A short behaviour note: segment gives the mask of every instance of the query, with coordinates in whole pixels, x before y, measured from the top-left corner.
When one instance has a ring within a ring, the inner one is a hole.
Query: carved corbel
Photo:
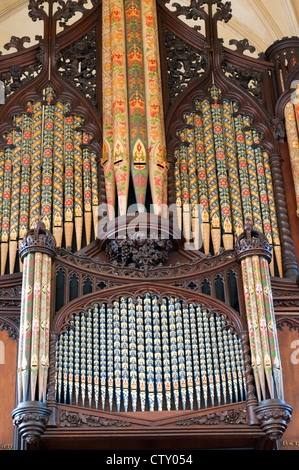
[[[260,423],[261,427],[266,434],[269,439],[274,441],[281,438],[286,429],[288,424],[291,420],[292,412],[292,407],[281,400],[275,399],[270,399],[262,402],[257,406],[255,410],[257,419]]]
[[[18,429],[20,435],[29,446],[37,445],[41,437],[45,431],[51,412],[47,406],[43,403],[39,402],[29,402],[22,402],[12,413],[13,423]]]

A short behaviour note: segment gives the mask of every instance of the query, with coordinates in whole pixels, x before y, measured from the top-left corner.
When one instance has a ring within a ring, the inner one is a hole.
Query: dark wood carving
[[[116,445],[111,436],[121,436],[123,443],[142,447],[142,439],[153,445],[152,436],[175,447],[183,439],[186,445],[206,448],[210,446],[237,447],[239,443],[254,447],[273,448],[272,439],[278,437],[292,414],[289,409],[267,407],[256,414],[257,401],[252,373],[240,266],[235,251],[222,251],[216,256],[205,256],[201,253],[190,253],[181,245],[174,247],[167,242],[158,246],[147,240],[144,245],[145,253],[128,244],[124,247],[117,241],[104,248],[97,240],[77,254],[61,249],[56,251],[53,274],[50,372],[48,386],[48,409],[23,409],[15,413],[16,424],[23,428],[28,445],[35,443],[46,429],[39,443],[41,449],[58,448],[60,444],[71,449],[78,448]],[[57,404],[55,397],[55,345],[57,337],[68,325],[71,315],[86,309],[96,301],[110,302],[118,296],[135,296],[148,291],[163,296],[175,295],[189,302],[202,302],[210,311],[225,314],[229,325],[241,337],[248,395],[246,403],[195,412],[166,414],[160,417],[148,414],[108,414]],[[299,49],[298,38],[285,39],[276,43],[257,59],[243,53],[254,50],[247,41],[230,40],[231,49],[225,48],[218,36],[217,21],[230,21],[232,5],[215,0],[191,1],[189,6],[177,4],[174,12],[169,12],[166,0],[157,0],[163,89],[168,156],[168,195],[170,204],[175,202],[174,179],[174,153],[180,144],[176,131],[185,126],[184,113],[194,110],[195,100],[207,97],[213,80],[220,89],[223,97],[237,102],[241,112],[253,118],[253,127],[263,136],[263,147],[270,155],[283,252],[284,279],[272,278],[274,307],[278,311],[277,329],[289,328],[298,331],[299,288],[295,281],[297,274],[297,263],[287,201],[288,191],[281,176],[283,167],[280,149],[286,138],[283,119],[283,109],[291,94],[291,81],[298,77]],[[86,131],[93,135],[92,148],[98,155],[99,186],[100,200],[105,202],[105,188],[101,158],[101,1],[92,0],[93,9],[86,9],[86,0],[56,2],[48,0],[49,10],[45,9],[46,0],[29,0],[29,13],[33,21],[44,21],[44,34],[35,45],[26,47],[29,39],[13,37],[5,47],[9,53],[0,56],[0,77],[6,88],[6,103],[0,106],[0,135],[12,128],[12,116],[24,110],[27,101],[39,98],[50,77],[58,99],[70,102],[74,113],[84,116]],[[0,326],[14,339],[18,338],[22,277],[21,273],[0,278]],[[180,19],[184,16],[205,22],[205,36],[196,28],[189,27]],[[67,22],[77,11],[83,16],[71,27]],[[56,36],[56,24],[63,26],[63,31]],[[287,56],[289,69],[283,68]],[[91,440],[86,444],[85,436]]]

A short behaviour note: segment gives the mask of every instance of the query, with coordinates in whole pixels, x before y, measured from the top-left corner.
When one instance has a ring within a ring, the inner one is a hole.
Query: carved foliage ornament
[[[173,248],[173,242],[170,240],[159,240],[144,238],[132,238],[128,237],[123,239],[121,238],[113,240],[107,245],[106,250],[107,255],[111,262],[114,262],[122,266],[138,268],[141,269],[145,267],[152,267],[162,265],[169,257],[169,255]]]
[[[60,20],[60,26],[64,26],[67,22],[70,19],[78,12],[83,14],[90,10],[84,7],[88,2],[88,0],[78,0],[74,1],[70,0],[29,0],[29,15],[33,21],[40,20],[45,20],[47,16],[44,6],[44,4],[49,4],[49,12],[55,5],[57,6],[56,10],[55,15],[56,20]],[[94,5],[98,2],[92,0],[92,5]]]
[[[64,410],[62,410],[59,415],[59,419],[60,427],[91,427],[95,428],[102,427],[127,427],[131,426],[131,423],[124,421],[112,419],[107,419],[97,416],[80,413],[69,412]]]
[[[177,16],[185,16],[187,20],[191,20],[198,21],[196,20],[201,19],[206,22],[208,21],[212,11],[212,7],[216,5],[216,12],[213,14],[217,21],[224,21],[226,24],[232,17],[231,2],[226,2],[224,3],[219,0],[191,0],[189,5],[182,5],[176,2],[171,5],[177,9],[174,13]],[[165,0],[165,4],[170,3],[170,0]],[[196,26],[195,29],[200,30],[200,26]]]
[[[263,235],[258,229],[254,228],[253,223],[251,218],[247,218],[243,233],[239,236],[236,242],[235,247],[236,255],[239,260],[245,257],[255,255],[262,255],[270,261],[271,257],[270,245],[265,235]]]
[[[234,425],[247,424],[247,413],[245,408],[237,408],[235,409],[216,413],[212,413],[207,415],[195,417],[183,420],[176,422],[176,425],[180,426],[203,425],[218,425],[222,424],[227,425]]]
[[[40,221],[37,221],[33,229],[29,230],[23,239],[20,249],[20,256],[22,260],[29,252],[38,252],[45,253],[54,258],[56,254],[56,241],[54,237],[49,230],[46,229],[44,223]]]
[[[84,37],[72,44],[67,48],[62,51],[57,62],[57,68],[62,76],[75,85],[83,94],[83,95],[91,100],[92,104],[96,105],[96,68],[97,64],[96,47],[96,35],[95,28],[87,33]]]
[[[192,83],[203,75],[206,69],[207,61],[206,52],[197,50],[165,28],[164,32],[167,55],[168,80],[170,99],[171,103]]]

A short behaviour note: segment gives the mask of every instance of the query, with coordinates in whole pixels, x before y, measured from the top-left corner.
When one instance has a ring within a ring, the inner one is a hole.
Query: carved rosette
[[[20,247],[20,255],[22,262],[27,253],[33,253],[37,252],[44,253],[48,255],[52,258],[54,258],[56,254],[56,242],[55,238],[49,230],[47,230],[44,223],[40,221],[37,221],[33,229],[29,230],[24,237]]]
[[[251,219],[247,217],[245,225],[244,231],[238,238],[235,245],[235,250],[237,257],[239,261],[249,256],[255,256],[260,255],[266,258],[270,262],[272,258],[271,250],[267,238],[258,230],[254,227]]]
[[[49,408],[43,403],[34,401],[36,402],[24,402],[19,405],[12,413],[13,420],[13,424],[17,427],[19,432],[21,436],[27,444],[32,445],[36,445],[45,431],[51,412]]]
[[[293,410],[291,406],[286,404],[284,401],[276,399],[270,399],[262,402],[257,406],[255,411],[257,419],[260,423],[261,427],[267,436],[271,440],[276,440],[281,438],[286,429],[288,424],[291,420],[292,412]]]

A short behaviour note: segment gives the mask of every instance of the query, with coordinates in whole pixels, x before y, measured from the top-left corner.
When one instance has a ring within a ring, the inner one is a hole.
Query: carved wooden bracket
[[[27,444],[32,445],[38,444],[42,435],[44,434],[49,418],[51,411],[44,403],[36,402],[23,402],[12,412],[13,424],[17,427],[20,434]]]
[[[287,424],[290,422],[292,413],[292,407],[288,405],[283,401],[274,399],[274,400],[269,399],[262,402],[256,407],[256,416],[267,436],[271,440],[276,440],[281,438],[287,427]]]

